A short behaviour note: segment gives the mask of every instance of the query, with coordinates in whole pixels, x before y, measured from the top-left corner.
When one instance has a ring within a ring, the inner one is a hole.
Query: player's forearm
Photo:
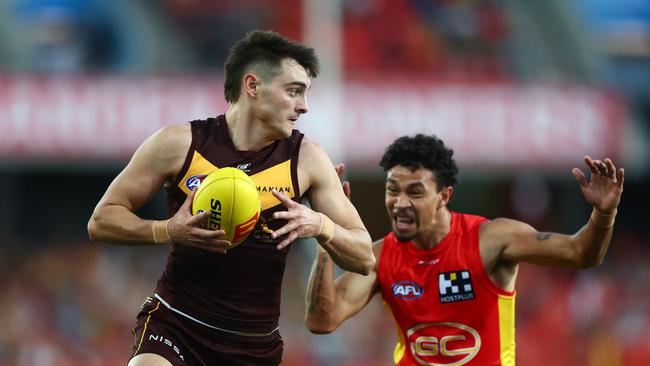
[[[91,240],[124,245],[152,245],[166,243],[165,221],[157,222],[155,226],[153,220],[144,220],[122,206],[112,205],[99,208],[92,215],[88,223],[88,234]],[[157,241],[155,237],[159,237]]]
[[[319,243],[331,256],[333,260],[338,266],[347,271],[367,275],[371,271],[375,264],[375,258],[372,252],[372,244],[370,236],[366,230],[360,228],[346,229],[334,223],[328,218],[324,217],[325,223],[323,231],[316,237]]]
[[[318,249],[316,258],[312,267],[307,288],[306,301],[305,324],[311,332],[319,334],[328,333],[332,332],[338,325],[335,321],[334,316],[336,309],[336,294],[335,285],[333,277],[334,267],[334,263],[328,254],[323,249]]]
[[[599,212],[594,207],[591,217],[585,226],[571,238],[574,244],[579,250],[580,254],[578,264],[581,268],[587,268],[596,266],[601,264],[607,252],[612,237],[614,221],[617,212],[615,211],[607,215]]]

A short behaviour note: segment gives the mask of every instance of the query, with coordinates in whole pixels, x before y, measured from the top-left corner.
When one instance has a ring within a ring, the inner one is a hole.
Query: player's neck
[[[450,211],[445,206],[437,211],[433,222],[414,239],[415,246],[421,249],[430,249],[436,246],[447,236],[451,229],[451,220],[452,216]]]
[[[250,108],[246,108],[236,104],[232,104],[226,112],[225,117],[230,137],[235,147],[238,151],[257,151],[272,143],[274,139],[267,137],[261,129],[262,123],[257,121]]]

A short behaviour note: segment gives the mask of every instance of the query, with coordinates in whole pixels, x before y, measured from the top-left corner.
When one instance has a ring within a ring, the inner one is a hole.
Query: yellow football
[[[192,203],[192,211],[194,215],[206,211],[212,211],[206,224],[207,228],[213,230],[225,230],[225,239],[231,241],[233,245],[237,245],[244,241],[254,228],[259,217],[260,211],[260,199],[255,183],[247,174],[236,168],[226,167],[215,170],[203,179],[197,190]]]

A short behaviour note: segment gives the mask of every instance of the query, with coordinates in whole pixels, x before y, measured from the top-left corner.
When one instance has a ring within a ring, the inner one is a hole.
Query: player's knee
[[[129,361],[128,366],[174,366],[170,362],[161,356],[156,354],[148,353],[140,354],[134,357]]]

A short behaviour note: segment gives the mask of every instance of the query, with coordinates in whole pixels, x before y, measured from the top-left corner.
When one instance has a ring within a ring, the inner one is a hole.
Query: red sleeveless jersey
[[[394,352],[395,365],[429,365],[442,366],[479,365],[483,366],[514,365],[515,361],[514,317],[515,293],[502,290],[493,283],[483,266],[479,251],[478,236],[480,224],[487,220],[482,217],[452,212],[451,229],[446,237],[432,249],[426,250],[416,248],[412,242],[400,243],[392,232],[385,237],[378,265],[378,280],[382,297],[386,306],[392,314],[398,326],[399,341]]]

